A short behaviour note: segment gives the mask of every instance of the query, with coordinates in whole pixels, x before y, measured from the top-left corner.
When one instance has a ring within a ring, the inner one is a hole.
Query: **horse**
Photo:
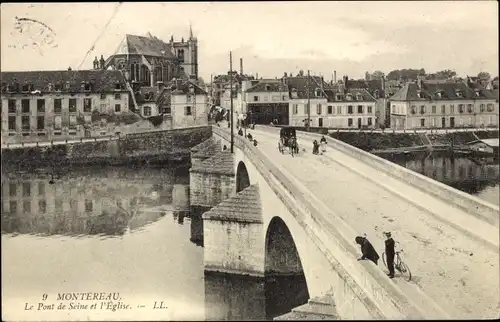
[[[292,156],[299,153],[299,149],[296,137],[290,137],[288,140],[287,144],[290,150],[290,154],[292,154]]]

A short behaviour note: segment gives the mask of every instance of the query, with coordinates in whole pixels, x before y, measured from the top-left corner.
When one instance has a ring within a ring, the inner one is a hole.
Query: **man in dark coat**
[[[372,261],[377,265],[377,264],[379,257],[378,253],[377,253],[372,245],[365,237],[358,236],[355,238],[355,242],[361,246],[362,257],[357,260],[363,260],[368,259]]]
[[[392,238],[390,232],[384,232],[385,237],[386,235],[385,246],[385,252],[387,260],[387,266],[389,270],[389,274],[387,274],[390,278],[394,278],[394,267],[395,247],[395,242]]]

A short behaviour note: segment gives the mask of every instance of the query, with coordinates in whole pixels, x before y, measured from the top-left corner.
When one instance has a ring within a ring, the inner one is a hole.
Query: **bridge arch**
[[[247,168],[243,161],[240,161],[237,166],[236,175],[236,193],[237,193],[250,186],[250,180]]]
[[[270,220],[265,236],[265,268],[264,272],[265,280],[266,306],[266,314],[268,318],[272,318],[288,312],[293,308],[301,305],[307,303],[310,298],[309,292],[299,253],[296,246],[291,233],[285,222],[280,217],[276,216]]]

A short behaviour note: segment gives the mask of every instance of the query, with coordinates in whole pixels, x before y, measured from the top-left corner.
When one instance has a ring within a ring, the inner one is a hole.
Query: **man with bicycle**
[[[386,235],[385,246],[385,252],[387,259],[387,266],[389,270],[389,274],[387,274],[391,279],[394,278],[394,268],[395,248],[395,242],[392,238],[390,232],[384,232],[385,237]]]

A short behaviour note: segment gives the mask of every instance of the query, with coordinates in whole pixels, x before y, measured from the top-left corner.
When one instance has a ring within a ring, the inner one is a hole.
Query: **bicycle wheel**
[[[384,251],[382,254],[382,260],[385,267],[388,268],[387,265],[386,257],[386,253]]]
[[[411,281],[412,276],[409,267],[400,259],[399,261],[398,270],[401,274],[407,281]]]

